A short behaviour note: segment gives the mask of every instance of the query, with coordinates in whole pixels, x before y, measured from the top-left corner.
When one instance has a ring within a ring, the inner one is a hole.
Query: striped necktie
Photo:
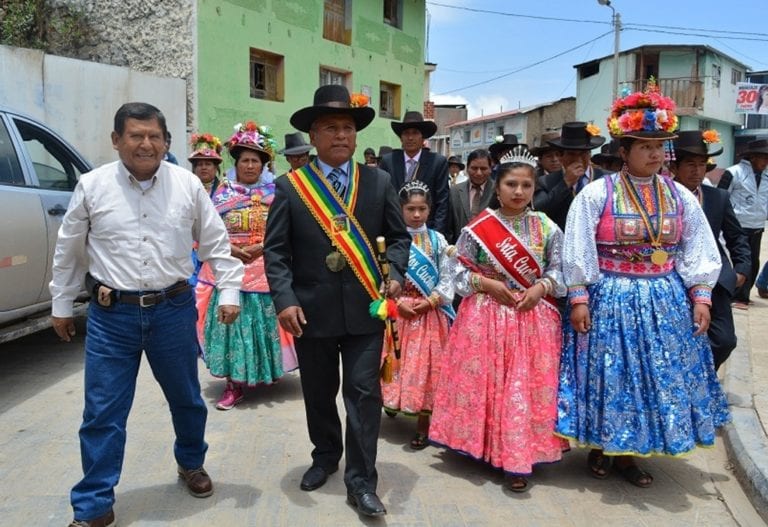
[[[328,174],[328,180],[330,184],[336,193],[341,197],[343,197],[345,193],[346,187],[344,183],[343,178],[345,174],[344,171],[339,168],[335,168]]]

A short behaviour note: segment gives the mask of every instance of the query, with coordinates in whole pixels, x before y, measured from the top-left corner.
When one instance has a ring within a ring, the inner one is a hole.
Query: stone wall
[[[186,80],[187,90],[186,111],[187,127],[191,126],[194,120],[193,108],[195,45],[195,25],[194,18],[196,0],[127,0],[115,1],[93,0],[60,0],[56,2],[83,11],[88,18],[89,34],[84,46],[75,50],[51,50],[52,53],[110,65],[127,67],[137,71],[151,73],[159,76],[180,78]],[[168,113],[172,109],[161,109]]]

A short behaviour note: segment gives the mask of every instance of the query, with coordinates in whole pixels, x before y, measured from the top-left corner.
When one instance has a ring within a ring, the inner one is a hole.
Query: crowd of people
[[[200,355],[211,375],[224,380],[216,409],[232,410],[254,386],[271,384],[298,367],[312,452],[300,489],[317,490],[337,471],[343,455],[347,501],[364,517],[387,514],[377,492],[377,444],[382,413],[416,417],[410,448],[417,452],[431,445],[469,456],[502,470],[508,491],[527,492],[535,465],[559,461],[570,446],[588,447],[587,474],[602,480],[614,470],[634,486],[649,487],[654,478],[636,459],[659,455],[676,456],[715,442],[716,429],[731,419],[716,372],[736,346],[731,302],[747,304],[753,283],[768,296],[768,269],[758,279],[760,239],[768,211],[768,141],[752,141],[737,166],[728,169],[716,188],[704,178],[710,163],[722,151],[715,131],[679,131],[674,102],[651,85],[643,92],[621,94],[607,119],[610,143],[593,123],[568,122],[534,149],[505,134],[488,149],[446,158],[423,147],[437,126],[413,110],[391,126],[403,146],[387,152],[366,148],[362,164],[354,160],[358,134],[376,117],[373,109],[341,85],[318,88],[312,105],[295,111],[281,151],[268,127],[246,120],[225,143],[208,132],[192,135],[191,173],[164,161],[168,135],[162,113],[150,104],[128,103],[117,111],[112,139],[120,159],[81,177],[59,235],[52,283],[54,328],[65,341],[73,336],[72,303],[84,283],[91,294],[86,341],[85,408],[80,434],[84,476],[72,489],[73,526],[101,527],[114,524],[113,506],[140,356],[144,351],[169,403],[176,436],[174,452],[180,476],[194,497],[211,496],[214,484],[204,468],[206,407],[200,393],[197,364]],[[275,177],[275,155],[283,154],[291,169]],[[345,433],[335,402],[340,387],[346,411]],[[224,147],[233,160],[233,171],[221,174]]]

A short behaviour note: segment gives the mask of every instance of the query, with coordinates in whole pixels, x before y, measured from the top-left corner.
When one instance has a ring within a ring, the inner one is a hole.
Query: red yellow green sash
[[[382,275],[372,246],[353,213],[356,202],[360,174],[358,165],[351,161],[352,173],[349,178],[346,198],[342,201],[330,185],[320,169],[312,162],[296,170],[288,172],[286,176],[312,215],[329,238],[334,247],[345,257],[355,275],[373,300],[380,299],[379,287],[382,281]],[[340,216],[346,216],[348,228],[338,228],[339,223],[333,220]]]

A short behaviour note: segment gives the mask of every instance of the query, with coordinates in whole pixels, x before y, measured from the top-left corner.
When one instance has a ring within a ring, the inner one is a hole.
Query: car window
[[[36,173],[40,188],[56,190],[73,190],[76,185],[81,173],[73,161],[68,149],[61,144],[57,139],[44,130],[28,122],[18,119],[13,119],[21,136]]]
[[[23,186],[25,183],[23,173],[15,150],[4,122],[0,118],[0,185],[8,185]]]

